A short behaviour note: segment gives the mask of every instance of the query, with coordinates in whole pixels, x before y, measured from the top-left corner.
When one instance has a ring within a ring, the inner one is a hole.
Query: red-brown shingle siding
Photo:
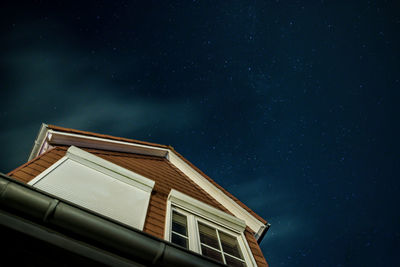
[[[51,165],[57,161],[58,160],[53,157],[50,157],[49,154],[47,154],[43,156],[40,160],[40,162],[46,163]]]
[[[164,239],[164,237],[158,229],[157,228],[154,232],[151,228],[145,228],[144,231],[145,232],[154,236],[161,239]]]
[[[39,174],[45,170],[46,168],[36,163],[33,163],[29,165],[24,168],[31,169],[38,171]]]
[[[161,214],[157,211],[154,210],[153,205],[149,205],[149,207],[148,211],[151,215],[150,218],[151,216],[154,220],[158,220],[163,226],[165,219],[165,214]]]
[[[39,171],[36,169],[38,168],[33,165],[35,164],[30,164],[32,165],[27,166],[22,170],[20,171],[24,172],[28,172],[28,174],[33,175],[35,177],[41,173],[43,171]]]
[[[259,267],[268,267],[268,263],[267,263],[259,246],[251,230],[247,227],[245,231],[245,236],[248,242],[248,244],[253,254],[254,258],[256,262]]]
[[[22,182],[27,183],[35,177],[33,175],[29,175],[23,172],[19,172],[15,174],[12,177]]]
[[[27,183],[46,169],[63,156],[57,154],[55,153],[59,150],[65,154],[65,150],[60,149],[56,149],[52,149],[28,162],[14,170],[8,173],[8,175],[22,182]]]
[[[150,200],[145,223],[143,231],[154,235],[157,237],[163,239],[164,237],[164,229],[166,213],[167,196],[157,196],[157,192],[152,194]]]
[[[27,162],[15,169],[9,172],[8,175],[11,176],[15,173],[22,169],[23,169],[27,166],[28,166],[33,163],[40,159],[44,154],[42,155],[37,157]],[[45,153],[50,153],[51,150],[50,150]]]

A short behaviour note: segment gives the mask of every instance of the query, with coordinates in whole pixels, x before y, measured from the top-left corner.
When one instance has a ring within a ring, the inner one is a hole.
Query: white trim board
[[[247,224],[242,220],[213,207],[189,196],[178,191],[174,189],[171,189],[168,199],[173,205],[188,210],[192,213],[209,219],[210,220],[218,222],[226,227],[231,229],[237,232],[243,232]]]

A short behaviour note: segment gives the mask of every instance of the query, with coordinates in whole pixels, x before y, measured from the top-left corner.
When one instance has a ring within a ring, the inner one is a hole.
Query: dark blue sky
[[[78,1],[32,1],[26,4],[1,2],[0,115],[1,172],[8,172],[26,161],[41,123],[45,123],[171,145],[188,159],[272,224],[261,246],[270,266],[395,266],[400,245],[400,215],[397,208],[400,198],[400,184],[398,180],[399,152],[398,102],[400,86],[400,9],[397,1],[145,1]]]

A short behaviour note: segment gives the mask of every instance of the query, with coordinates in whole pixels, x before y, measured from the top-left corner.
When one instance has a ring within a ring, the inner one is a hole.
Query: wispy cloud
[[[141,66],[135,58],[114,59],[113,62],[104,62],[105,54],[100,57],[93,56],[91,52],[75,49],[72,41],[66,38],[69,34],[61,33],[55,33],[60,39],[51,46],[51,42],[44,42],[30,34],[30,29],[40,30],[46,32],[41,25],[25,25],[7,39],[9,49],[0,62],[7,71],[7,81],[2,85],[3,89],[0,93],[6,100],[0,110],[0,118],[3,128],[0,134],[2,146],[8,151],[14,151],[16,155],[2,159],[5,170],[16,166],[25,160],[37,132],[42,122],[84,130],[109,129],[108,133],[121,136],[134,132],[151,132],[154,136],[158,132],[177,131],[189,125],[196,125],[199,121],[200,111],[194,107],[186,104],[185,99],[177,98],[166,100],[146,96],[144,87],[133,77],[122,83],[113,76],[113,68],[117,68],[119,75],[140,72]],[[17,145],[7,141],[16,138],[20,140]],[[25,47],[17,44],[22,40],[29,45]]]
[[[166,103],[159,101],[153,101],[148,99],[138,98],[126,100],[122,99],[118,99],[110,95],[104,94],[102,96],[93,98],[88,95],[86,104],[71,105],[71,109],[65,116],[57,118],[55,123],[62,125],[79,129],[83,129],[100,124],[108,124],[110,129],[121,134],[127,133],[131,131],[142,130],[156,125],[159,129],[166,128],[170,130],[179,129],[186,124],[196,124],[198,114],[194,112],[186,112],[185,105],[182,101],[178,101]]]

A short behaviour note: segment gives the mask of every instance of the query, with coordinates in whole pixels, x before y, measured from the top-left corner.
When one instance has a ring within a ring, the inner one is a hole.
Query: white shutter
[[[109,175],[109,169],[103,173],[97,164],[96,169],[88,166],[68,157],[64,157],[42,174],[32,181],[33,186],[78,205],[138,229],[143,230],[144,223],[150,198],[151,190],[144,190],[133,185],[126,176],[115,178],[117,174]]]

